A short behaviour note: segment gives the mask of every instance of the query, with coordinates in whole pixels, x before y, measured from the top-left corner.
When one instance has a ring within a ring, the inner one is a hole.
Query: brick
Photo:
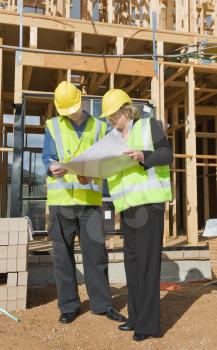
[[[18,245],[17,258],[27,258],[27,245]]]
[[[8,246],[8,259],[16,259],[17,257],[17,245],[11,245],[13,246]]]
[[[26,286],[27,284],[28,276],[28,272],[18,272],[18,286]]]
[[[0,259],[7,259],[8,253],[8,247],[6,246],[0,246]]]
[[[17,288],[19,287],[13,286],[9,286],[8,289],[7,297],[9,301],[14,300],[18,299],[17,298],[17,291],[18,293]]]
[[[25,310],[26,308],[26,298],[24,299],[17,299],[16,304],[16,310]]]
[[[19,221],[19,231],[26,231],[27,233],[28,227],[28,219],[22,218],[20,218]]]
[[[0,300],[6,301],[7,299],[7,286],[0,286]]]
[[[184,258],[187,259],[193,259],[197,258],[195,259],[199,258],[199,251],[197,250],[185,250],[184,253]]]
[[[7,262],[7,272],[16,272],[17,270],[17,259],[8,259]]]
[[[10,218],[9,223],[9,232],[15,231],[19,231],[19,227],[18,222],[19,224],[19,219],[17,218]]]
[[[14,232],[9,232],[9,245],[16,245],[18,244],[18,240],[19,232],[17,231],[12,231]]]
[[[207,250],[201,250],[199,251],[200,257],[200,258],[207,259],[209,259],[209,251]]]
[[[17,286],[17,273],[8,273],[7,284],[7,286]]]
[[[0,273],[6,273],[7,271],[7,259],[0,259]]]
[[[8,232],[0,232],[0,246],[7,246],[9,242],[9,236]]]
[[[25,258],[17,258],[17,262],[16,271],[18,272],[22,271],[26,271],[27,269],[27,259]]]
[[[17,299],[26,299],[27,293],[27,286],[18,286],[17,289]]]
[[[28,232],[26,231],[19,231],[19,235],[18,244],[21,245],[19,244],[23,245],[28,243]]]
[[[5,300],[0,300],[0,306],[4,309],[6,310],[7,306],[7,301]],[[4,315],[4,314],[0,312],[0,316]]]
[[[10,311],[8,312],[12,311],[16,311],[17,302],[15,300],[13,301],[8,301],[7,304],[7,311]]]
[[[184,255],[184,254],[183,250],[178,250],[176,251],[163,251],[162,256],[162,260],[178,260],[183,259]]]
[[[1,218],[0,221],[0,232],[6,232],[4,231],[8,232],[9,230],[9,220],[11,219],[5,218]]]

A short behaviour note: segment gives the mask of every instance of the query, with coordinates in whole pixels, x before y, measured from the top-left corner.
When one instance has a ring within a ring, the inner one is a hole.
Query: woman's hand
[[[142,162],[143,164],[144,160],[144,155],[142,151],[127,151],[123,153],[126,154],[132,158],[133,159],[139,162]]]
[[[53,162],[50,166],[49,169],[53,176],[58,177],[62,177],[67,173],[67,169],[65,169],[61,167],[60,166],[57,162]]]
[[[92,182],[93,178],[89,177],[88,177],[77,175],[77,180],[78,178],[79,183],[83,185],[88,184]]]

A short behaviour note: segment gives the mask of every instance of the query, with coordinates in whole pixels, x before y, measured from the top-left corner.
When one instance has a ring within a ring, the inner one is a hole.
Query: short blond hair
[[[135,106],[132,104],[126,103],[128,104],[124,104],[119,110],[120,111],[128,116],[130,120],[138,119],[139,117],[139,111],[136,106]]]

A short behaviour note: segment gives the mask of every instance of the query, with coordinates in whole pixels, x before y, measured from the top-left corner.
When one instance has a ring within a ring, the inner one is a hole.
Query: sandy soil
[[[186,284],[175,290],[167,290],[163,284],[161,295],[161,320],[162,330],[160,338],[150,339],[138,344],[132,340],[132,332],[122,332],[117,329],[118,323],[111,321],[104,316],[97,316],[90,313],[89,308],[86,291],[83,285],[79,287],[82,304],[82,315],[75,320],[72,324],[64,325],[58,323],[59,314],[56,302],[56,291],[54,286],[30,288],[28,294],[28,310],[15,313],[22,321],[17,323],[4,316],[0,316],[0,350],[46,350],[72,350],[76,349],[83,350],[95,349],[99,350],[118,349],[123,350],[127,349],[180,350],[200,350],[204,349],[213,350],[217,350],[217,285],[213,285],[201,288],[202,284],[194,283],[190,284]],[[126,300],[127,302],[127,291],[125,287],[118,285],[112,287],[113,299],[117,308],[127,315]]]

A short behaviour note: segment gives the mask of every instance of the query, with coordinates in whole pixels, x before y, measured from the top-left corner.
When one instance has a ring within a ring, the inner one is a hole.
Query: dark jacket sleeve
[[[151,121],[151,130],[153,143],[154,147],[154,151],[143,151],[144,155],[144,163],[140,163],[144,168],[146,170],[150,168],[155,166],[168,165],[172,164],[173,160],[173,156],[171,148],[166,136],[163,130],[163,126],[155,118],[151,118],[150,123]]]

